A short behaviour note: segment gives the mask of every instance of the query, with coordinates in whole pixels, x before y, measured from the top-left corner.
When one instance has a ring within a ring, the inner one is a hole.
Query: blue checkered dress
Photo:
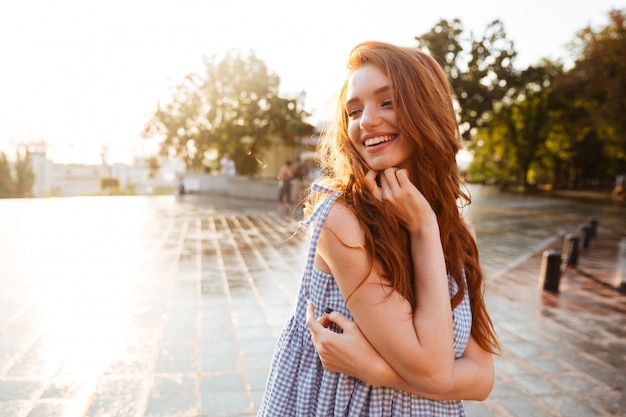
[[[329,194],[304,224],[308,225],[315,224],[297,301],[295,314],[290,318],[280,336],[273,358],[263,399],[257,416],[281,417],[346,416],[354,417],[409,416],[455,417],[466,416],[461,401],[434,401],[391,388],[371,386],[358,379],[325,370],[312,343],[310,333],[305,324],[305,315],[309,297],[316,307],[316,313],[321,312],[324,307],[330,307],[352,319],[339,290],[333,276],[316,269],[313,264],[317,244],[323,222],[330,208],[340,193],[315,185],[314,190]],[[466,292],[464,300],[452,311],[454,322],[454,349],[456,359],[464,352],[470,333],[472,320],[469,299]],[[449,277],[450,295],[455,294],[457,289],[455,281]]]

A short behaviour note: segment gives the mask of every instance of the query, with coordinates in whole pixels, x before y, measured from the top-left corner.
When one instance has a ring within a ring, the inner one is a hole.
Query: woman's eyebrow
[[[386,93],[390,91],[390,87],[389,85],[385,85],[378,88],[373,91],[373,95],[379,95],[383,93]],[[350,99],[346,101],[345,107],[347,107],[354,103],[359,101],[359,97],[355,97]]]
[[[390,87],[389,85],[385,85],[385,86],[380,87],[375,90],[374,89],[374,94],[376,95],[390,91]]]

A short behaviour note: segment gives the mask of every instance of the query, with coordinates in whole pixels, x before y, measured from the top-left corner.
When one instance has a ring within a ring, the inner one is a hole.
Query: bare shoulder
[[[330,209],[325,219],[317,245],[315,264],[320,270],[332,274],[335,278],[343,297],[347,298],[351,293],[371,272],[369,256],[365,248],[365,234],[361,224],[353,209],[341,200],[337,200]]]
[[[330,209],[325,220],[322,235],[327,234],[326,232],[330,232],[336,237],[348,246],[361,246],[364,242],[364,232],[361,224],[353,209],[341,200],[337,200]]]

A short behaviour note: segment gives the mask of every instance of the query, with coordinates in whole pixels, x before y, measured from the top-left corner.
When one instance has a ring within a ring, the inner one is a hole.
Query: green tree
[[[149,170],[149,178],[154,178],[156,177],[160,167],[159,165],[159,161],[157,157],[158,156],[152,156],[148,158],[147,157],[146,163]]]
[[[553,81],[562,71],[561,66],[544,60],[541,65],[530,67],[520,73],[519,78],[521,87],[509,91],[507,99],[497,103],[486,125],[479,129],[480,143],[470,147],[478,161],[469,168],[486,170],[493,177],[502,182],[512,182],[523,185],[526,189],[534,179],[529,175],[533,166],[544,171],[541,157],[545,154],[546,143],[553,129],[553,120],[550,108]],[[488,163],[491,158],[494,163]]]
[[[578,100],[584,100],[591,124],[589,127],[593,127],[598,140],[602,142],[604,155],[609,159],[608,173],[612,175],[626,171],[626,12],[622,10],[611,10],[609,14],[609,22],[605,27],[595,32],[590,26],[582,30],[573,44],[574,48],[579,47],[580,55],[569,75],[580,87]]]
[[[119,194],[120,190],[120,182],[118,178],[110,177],[103,177],[100,181],[100,187],[102,192],[109,195]]]
[[[626,92],[626,39],[624,35],[624,16],[622,12],[611,11],[609,25],[597,32],[588,27],[579,32],[576,39],[572,42],[573,48],[578,57],[573,68],[557,76],[553,83],[550,104],[550,109],[553,126],[546,142],[546,151],[542,158],[544,162],[552,171],[552,180],[555,187],[578,188],[611,182],[616,174],[626,171],[626,144],[624,133],[625,126],[623,114],[626,109],[624,96]]]
[[[468,149],[473,154],[473,158],[468,168],[467,172],[469,180],[475,182],[496,182],[502,184],[507,184],[516,180],[515,175],[515,171],[511,169],[511,155],[510,148],[505,141],[506,135],[503,131],[503,124],[491,124],[491,129],[481,129],[477,130],[472,141],[468,143]]]
[[[495,104],[505,99],[519,84],[519,75],[513,65],[517,54],[512,41],[508,39],[502,21],[496,19],[488,25],[482,37],[476,39],[473,34],[466,34],[460,19],[449,20],[441,20],[428,32],[416,38],[419,46],[428,50],[432,56],[438,59],[448,76],[460,106],[459,112],[461,128],[464,138],[469,140],[475,129],[485,126],[493,109]]]
[[[18,150],[17,155],[17,159],[15,163],[15,197],[20,198],[33,197],[33,187],[35,179],[35,175],[32,166],[32,161],[28,150],[24,149],[23,153]]]
[[[200,74],[191,73],[174,89],[172,101],[164,106],[159,105],[151,120],[144,129],[144,136],[149,137],[157,135],[162,137],[159,153],[161,157],[176,156],[183,160],[188,170],[204,171],[207,156],[219,156],[229,152],[236,164],[238,173],[246,175],[255,173],[259,166],[255,157],[258,152],[268,147],[274,138],[279,138],[285,145],[295,145],[290,132],[301,129],[308,114],[302,108],[301,98],[287,99],[279,96],[280,77],[269,72],[264,62],[251,53],[245,56],[240,51],[230,50],[220,62],[215,56],[204,59],[204,72]]]
[[[542,65],[528,68],[522,72],[520,78],[524,87],[519,89],[513,102],[503,114],[510,116],[505,118],[508,135],[508,142],[515,155],[515,167],[519,173],[519,181],[527,189],[531,181],[529,174],[532,164],[539,162],[538,158],[545,147],[552,128],[552,122],[550,108],[553,81],[562,71],[561,66],[554,64],[549,61],[543,61]]]
[[[11,172],[11,167],[9,162],[4,152],[0,152],[0,198],[10,198],[14,196],[15,186],[14,179]]]
[[[626,171],[626,56],[626,17],[623,11],[612,10],[609,14],[609,24],[597,32],[588,27],[581,31],[573,44],[578,48],[578,56],[572,69],[564,72],[563,65],[545,60],[522,71],[515,70],[512,65],[515,54],[512,43],[508,41],[501,23],[494,20],[480,40],[465,35],[460,21],[441,21],[430,32],[417,39],[422,47],[427,47],[433,55],[439,57],[449,75],[460,105],[460,118],[466,139],[468,132],[474,140],[467,145],[475,157],[467,172],[472,179],[496,179],[502,182],[515,182],[528,186],[530,182],[545,181],[561,187],[575,188],[606,182],[615,175]]]
[[[586,95],[586,87],[580,80],[575,72],[569,71],[557,77],[553,85],[553,91],[550,107],[553,116],[554,124],[551,135],[546,143],[546,147],[551,151],[551,164],[553,172],[553,184],[560,188],[578,188],[591,178],[606,180],[607,176],[607,169],[610,165],[603,143],[598,132],[598,127],[594,120],[596,101]]]

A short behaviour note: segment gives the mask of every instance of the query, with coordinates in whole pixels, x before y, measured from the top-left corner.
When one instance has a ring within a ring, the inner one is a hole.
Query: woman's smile
[[[388,142],[396,138],[398,136],[396,135],[387,135],[383,136],[377,136],[370,138],[366,139],[364,142],[365,146],[369,148],[373,146],[375,146],[382,143]]]

